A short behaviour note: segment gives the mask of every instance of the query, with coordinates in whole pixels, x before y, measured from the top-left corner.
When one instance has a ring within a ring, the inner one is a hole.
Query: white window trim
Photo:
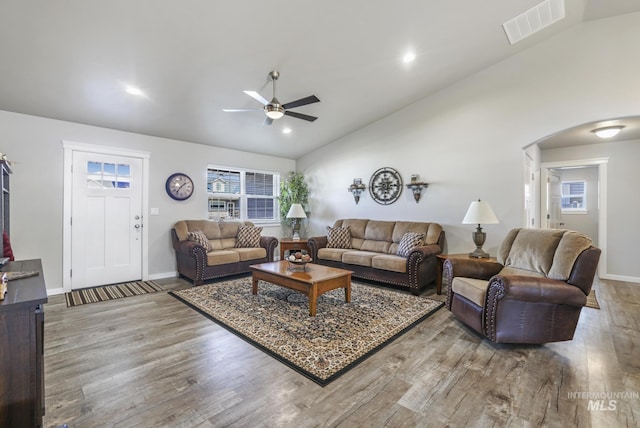
[[[574,214],[583,215],[588,214],[587,205],[588,201],[587,200],[587,184],[586,180],[580,179],[576,179],[574,180],[570,180],[562,181],[561,184],[568,183],[582,182],[584,186],[584,192],[581,196],[583,199],[583,208],[561,208],[562,214],[566,214],[570,215]],[[563,193],[562,197],[564,198],[565,196]]]
[[[246,215],[248,211],[247,206],[247,200],[245,190],[245,173],[255,173],[268,174],[274,177],[274,197],[265,196],[265,198],[274,199],[275,203],[274,210],[275,217],[273,220],[259,219],[250,219],[242,217],[238,220],[243,221],[249,221],[258,226],[267,226],[280,225],[280,218],[278,204],[279,204],[280,172],[274,171],[254,169],[237,167],[225,165],[209,164],[207,166],[207,176],[209,169],[215,169],[232,171],[236,171],[241,173],[240,179],[241,191],[239,200],[241,213]],[[207,219],[209,214],[208,207],[208,197],[205,206]],[[260,195],[255,195],[256,197],[260,197]]]

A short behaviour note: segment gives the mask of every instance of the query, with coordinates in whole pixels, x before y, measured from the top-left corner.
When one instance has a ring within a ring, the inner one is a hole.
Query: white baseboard
[[[149,280],[155,280],[167,278],[175,278],[179,275],[177,271],[171,271],[173,272],[158,273],[149,275]]]
[[[625,282],[640,283],[640,278],[636,277],[633,277],[618,275],[605,274],[600,276],[601,279],[610,280],[621,281]]]
[[[64,294],[65,292],[63,288],[57,288],[53,289],[47,289],[47,295],[50,296],[55,295]]]

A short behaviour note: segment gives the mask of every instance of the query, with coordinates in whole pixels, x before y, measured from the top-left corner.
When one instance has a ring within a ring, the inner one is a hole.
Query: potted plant
[[[301,204],[308,216],[308,200],[309,190],[303,173],[291,171],[285,179],[280,182],[280,194],[279,199],[280,218],[283,236],[291,236],[296,219],[287,218],[287,214],[292,204],[297,203]]]

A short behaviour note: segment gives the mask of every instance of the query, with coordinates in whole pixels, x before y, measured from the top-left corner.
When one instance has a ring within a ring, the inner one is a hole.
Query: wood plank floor
[[[57,427],[65,423],[70,427],[481,427],[503,426],[594,427],[639,427],[640,419],[640,284],[599,280],[595,285],[601,310],[583,309],[574,341],[537,346],[495,345],[481,338],[453,318],[444,308],[324,389],[250,345],[163,292],[68,308],[62,296],[51,296],[45,308],[45,427]],[[615,410],[609,410],[609,397],[596,410],[582,394],[616,393]],[[170,290],[190,286],[180,279],[161,280]]]

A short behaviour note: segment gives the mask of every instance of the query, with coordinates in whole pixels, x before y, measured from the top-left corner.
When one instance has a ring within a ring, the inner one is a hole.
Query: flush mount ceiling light
[[[403,57],[403,61],[404,63],[408,63],[413,62],[416,58],[416,54],[413,52],[407,52]]]
[[[606,127],[598,128],[591,131],[592,132],[597,136],[601,138],[610,138],[615,136],[625,127],[623,126],[608,126]]]

